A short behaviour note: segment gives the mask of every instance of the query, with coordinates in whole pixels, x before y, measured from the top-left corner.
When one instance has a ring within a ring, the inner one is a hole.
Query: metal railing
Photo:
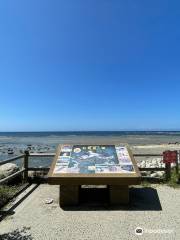
[[[14,157],[1,161],[0,162],[0,166],[4,164],[12,162],[19,159],[23,159],[23,165],[22,169],[11,175],[0,180],[0,184],[2,184],[18,176],[19,175],[23,174],[23,179],[24,181],[28,181],[28,172],[31,171],[35,171],[33,172],[40,171],[47,171],[51,168],[47,167],[29,167],[29,158],[32,157],[54,157],[55,155],[55,153],[29,153],[29,151],[25,151],[24,154]],[[167,165],[164,167],[157,167],[143,168],[139,167],[139,170],[142,171],[164,171],[166,175],[167,176],[169,177],[171,168],[170,170]],[[133,154],[134,157],[161,157],[164,155],[160,154]],[[180,156],[180,152],[178,152],[179,157]]]

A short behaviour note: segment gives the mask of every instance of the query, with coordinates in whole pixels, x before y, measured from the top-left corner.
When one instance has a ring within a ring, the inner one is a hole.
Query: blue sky
[[[45,0],[15,1],[1,0],[0,5],[0,131],[13,131],[102,130],[109,130],[180,129],[180,19],[180,1],[154,0],[150,1],[138,0],[125,1],[115,0],[57,0],[49,1]]]

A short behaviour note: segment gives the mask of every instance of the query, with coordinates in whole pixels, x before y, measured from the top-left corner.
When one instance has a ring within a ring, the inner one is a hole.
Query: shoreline
[[[0,144],[0,159],[1,161],[1,156],[10,156],[8,157],[19,155],[17,154],[22,154],[25,150],[29,150],[31,154],[32,153],[48,153],[46,152],[54,153],[58,144],[52,144],[54,145],[48,144],[22,144],[10,143],[6,143],[4,144]],[[142,153],[159,153],[157,154],[164,152],[162,151],[171,150],[180,150],[180,143],[170,144],[166,144],[162,143],[160,144],[140,144],[132,145],[134,144],[129,144],[130,148],[131,149],[133,153],[137,154],[137,153],[141,154]],[[70,142],[66,142],[63,144],[73,144]],[[92,144],[100,144],[99,141],[96,143],[89,143]],[[108,141],[102,143],[107,144],[108,144]],[[117,142],[113,142],[113,144],[118,144]],[[78,142],[77,144],[83,144],[79,142]],[[83,143],[86,144],[87,144],[87,142]]]
[[[23,135],[15,134],[8,134],[0,134],[0,161],[23,154],[27,148],[31,153],[55,153],[56,149],[59,144],[98,144],[115,144],[128,143],[134,155],[135,154],[162,154],[166,150],[180,150],[180,136],[175,135],[155,135],[143,134],[135,135],[127,134],[116,136],[111,136],[107,135],[101,136],[92,135],[94,136],[86,135],[76,135],[72,136],[68,135],[44,135],[36,133],[36,136],[32,136],[32,133]],[[31,158],[30,167],[37,167],[41,166],[45,167],[49,167],[53,159],[52,157],[47,157],[37,158],[33,157],[35,158]],[[144,160],[148,162],[158,159],[153,157],[144,158],[140,157],[136,157],[136,161],[140,164]],[[19,165],[22,163],[19,161],[15,162]]]

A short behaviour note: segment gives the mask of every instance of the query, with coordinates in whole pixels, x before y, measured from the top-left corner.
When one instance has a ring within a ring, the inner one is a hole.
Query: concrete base
[[[79,202],[79,188],[81,188],[77,185],[60,185],[60,206],[74,206],[78,204]]]
[[[129,187],[127,186],[114,185],[110,185],[109,188],[109,194],[110,200],[110,204],[113,205],[128,204],[129,202]]]

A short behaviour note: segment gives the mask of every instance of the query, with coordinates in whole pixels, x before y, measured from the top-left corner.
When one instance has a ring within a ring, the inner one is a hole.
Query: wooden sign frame
[[[133,165],[135,172],[129,173],[97,173],[93,174],[69,173],[54,173],[54,169],[59,155],[60,155],[61,149],[63,145],[63,144],[58,146],[54,159],[49,172],[48,175],[48,183],[52,185],[135,185],[140,184],[141,180],[141,174],[139,170],[133,155],[128,145],[124,145],[122,146],[127,148],[127,149]],[[104,144],[77,144],[84,146],[84,145],[91,146],[99,146],[103,145],[104,147]],[[110,145],[116,145],[114,144],[106,144],[107,146]],[[78,145],[76,144],[69,144],[72,145]]]

